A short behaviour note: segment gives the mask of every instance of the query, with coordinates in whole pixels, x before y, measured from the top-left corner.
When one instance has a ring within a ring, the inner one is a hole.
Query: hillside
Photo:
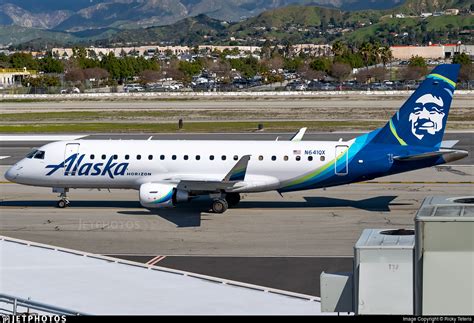
[[[205,44],[260,45],[267,40],[273,43],[328,43],[339,39],[351,43],[358,43],[369,40],[387,44],[412,44],[417,43],[461,41],[465,43],[473,43],[473,37],[469,30],[474,30],[474,17],[470,15],[430,17],[426,19],[419,18],[419,13],[407,18],[390,18],[395,13],[405,12],[408,16],[412,10],[440,10],[457,6],[461,9],[469,8],[471,4],[464,0],[435,0],[426,4],[422,1],[408,0],[405,4],[394,9],[384,10],[343,11],[339,9],[319,7],[311,5],[292,5],[263,12],[256,16],[239,22],[227,23],[203,14],[183,19],[170,25],[136,29],[104,28],[93,28],[71,33],[49,31],[40,29],[17,28],[10,26],[0,26],[0,44],[19,44],[28,42],[28,46],[44,47],[44,44],[54,43],[55,45],[76,43],[100,45],[104,46],[158,44],[188,45]],[[188,6],[194,1],[202,4],[204,0],[180,0]],[[232,0],[233,3],[247,0]],[[259,0],[252,3],[263,2],[268,0]],[[125,2],[137,0],[121,0]]]
[[[221,39],[226,37],[227,33],[227,24],[215,19],[210,18],[204,15],[184,19],[170,26],[152,27],[139,30],[127,30],[121,31],[111,36],[108,40],[109,43],[117,44],[144,43],[151,43],[156,44],[160,43],[183,44],[193,45]]]
[[[403,0],[386,0],[382,1],[366,0],[224,0],[86,0],[69,0],[65,1],[55,0],[0,0],[0,24],[49,29],[72,32],[85,30],[93,28],[116,28],[125,29],[167,25],[171,24],[188,17],[192,17],[204,14],[212,18],[231,22],[235,22],[255,16],[265,11],[294,4],[303,5],[316,5],[347,10],[385,9],[401,4]]]

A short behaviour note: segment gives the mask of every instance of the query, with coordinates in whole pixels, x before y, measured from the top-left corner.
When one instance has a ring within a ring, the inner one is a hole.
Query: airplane
[[[137,189],[140,203],[144,208],[170,208],[199,196],[209,196],[211,200],[210,212],[222,213],[239,203],[242,193],[273,191],[280,193],[329,187],[365,181],[380,177],[438,165],[461,159],[468,155],[467,151],[452,149],[457,141],[442,141],[460,66],[456,64],[437,65],[433,70],[389,121],[380,128],[347,141],[301,141],[305,128],[301,129],[290,141],[275,141],[151,140],[77,140],[52,142],[32,151],[8,170],[4,177],[10,181],[26,185],[49,187],[61,197],[56,206],[62,209],[70,204],[67,194],[70,188],[107,189]]]

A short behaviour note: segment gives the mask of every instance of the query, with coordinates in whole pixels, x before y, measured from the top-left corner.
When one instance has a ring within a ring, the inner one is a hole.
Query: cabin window
[[[308,156],[308,161],[312,161],[313,159],[313,157],[312,156]]]
[[[195,158],[196,160],[200,160],[200,155],[196,155]]]
[[[276,161],[277,157],[276,159],[276,156],[272,156],[271,159],[272,161]]]
[[[91,160],[94,160],[95,156],[94,154],[91,154],[90,157]]]
[[[238,156],[236,155],[234,155],[233,158],[236,162],[238,160]]]
[[[165,159],[165,155],[160,155],[160,160],[164,160]]]
[[[214,155],[210,155],[209,158],[210,160],[214,160]]]
[[[172,160],[176,160],[177,156],[176,158],[176,155],[172,155]]]
[[[137,160],[141,160],[141,155],[137,155],[136,159],[137,157]]]
[[[325,161],[325,156],[320,156],[320,161]]]
[[[283,157],[284,161],[288,161],[289,159],[290,158],[286,155]]]
[[[153,160],[153,155],[149,155],[148,158],[149,160]]]
[[[103,161],[104,160],[106,159],[106,155],[102,155],[101,157]]]
[[[115,160],[118,159],[118,155],[114,154],[116,155],[113,155],[113,159]]]
[[[184,155],[184,160],[188,160],[189,156],[188,158],[188,155]]]
[[[296,156],[296,161],[300,161],[301,160],[301,156]]]
[[[44,159],[45,155],[45,151],[41,151],[39,150],[35,153],[34,158],[35,159]]]
[[[223,161],[226,160],[226,156],[224,155],[223,154],[221,158]]]
[[[264,158],[261,154],[258,159],[259,159],[261,162]]]
[[[129,160],[130,156],[128,154],[126,155],[125,156],[125,160]]]

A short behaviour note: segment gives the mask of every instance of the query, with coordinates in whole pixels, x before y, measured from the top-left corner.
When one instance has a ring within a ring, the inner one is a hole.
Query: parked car
[[[124,92],[143,92],[145,90],[141,85],[137,84],[126,84],[128,85],[124,85]]]
[[[62,94],[68,94],[75,93],[73,94],[81,93],[80,89],[76,87],[72,87],[72,88],[63,89],[59,92]]]

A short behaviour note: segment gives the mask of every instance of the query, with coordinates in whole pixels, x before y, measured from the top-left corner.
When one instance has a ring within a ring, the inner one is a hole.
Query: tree
[[[393,58],[392,52],[388,46],[384,46],[379,49],[380,57],[381,60],[385,69],[386,65],[386,64],[391,62]]]
[[[347,49],[345,45],[341,42],[340,41],[336,41],[332,46],[332,51],[335,57],[336,56],[342,56],[343,54]]]
[[[288,58],[284,60],[284,69],[288,70],[289,71],[294,72],[303,64],[303,60],[301,58],[297,57],[298,58],[288,59]]]
[[[374,57],[374,46],[369,42],[364,42],[359,50],[362,56],[367,70],[368,70],[368,66],[369,66]]]
[[[414,56],[410,58],[409,63],[406,69],[402,71],[401,76],[406,80],[417,80],[426,75],[427,71],[427,66],[426,62],[424,58],[419,56]]]
[[[455,64],[461,64],[461,69],[459,75],[459,80],[462,81],[468,81],[473,79],[473,65],[469,56],[465,53],[460,53],[462,54],[456,54],[453,58],[452,63]]]
[[[64,69],[64,66],[62,62],[58,59],[53,58],[50,54],[39,61],[39,66],[40,70],[46,73],[54,73],[58,74],[63,73]]]
[[[161,78],[161,74],[159,71],[149,70],[143,70],[139,75],[140,83],[144,84],[156,82]]]
[[[10,56],[10,63],[13,68],[24,68],[34,70],[38,70],[39,66],[38,62],[36,61],[30,53],[15,53]]]
[[[278,71],[279,69],[283,69],[284,65],[284,59],[280,56],[278,55],[274,55],[273,57],[264,61],[263,64],[270,70],[274,70]]]
[[[310,63],[308,62],[304,62],[298,69],[298,73],[303,79],[310,80],[320,80],[324,78],[327,75],[325,71],[316,70],[310,67]]]
[[[469,65],[472,64],[471,61],[470,57],[466,53],[462,53],[460,54],[455,54],[452,61],[453,64]]]
[[[35,77],[29,76],[25,78],[21,81],[24,86],[29,86],[37,88],[44,88],[49,87],[60,86],[60,82],[59,78],[55,76],[45,75],[40,75],[42,76]]]
[[[65,76],[65,80],[67,81],[74,82],[81,82],[85,80],[85,76],[83,70],[79,68],[75,68],[66,72]]]
[[[322,58],[317,58],[310,63],[310,66],[313,70],[325,72],[329,72],[331,63],[330,63],[329,59],[320,57]]]
[[[198,75],[202,70],[202,66],[201,62],[196,60],[192,62],[182,61],[179,62],[179,70],[184,73],[184,74],[187,78],[188,82],[190,80],[192,76]]]
[[[94,79],[98,82],[99,80],[103,80],[108,78],[109,77],[109,73],[105,69],[96,67],[92,68],[88,68],[83,70],[84,78],[89,80]]]
[[[352,70],[350,65],[343,63],[333,63],[331,67],[331,75],[336,78],[337,78],[339,82],[343,81],[344,80],[350,75]]]
[[[229,62],[225,60],[219,59],[209,59],[204,62],[204,66],[210,73],[215,74],[217,78],[225,82],[229,82],[230,80],[230,75],[231,67]]]
[[[410,58],[408,66],[415,67],[419,67],[426,68],[427,66],[427,64],[424,58],[420,56],[416,55],[417,56],[413,56]]]

